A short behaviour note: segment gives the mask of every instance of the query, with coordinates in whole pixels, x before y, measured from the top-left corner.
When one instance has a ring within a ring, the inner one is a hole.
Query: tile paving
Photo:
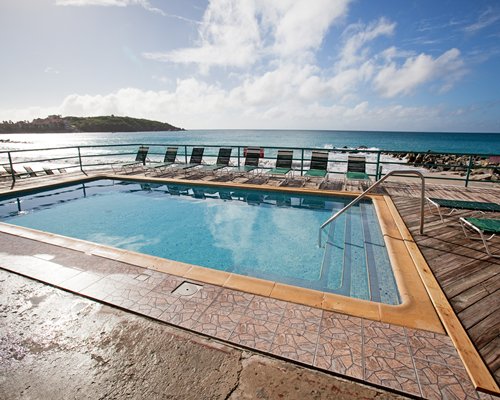
[[[69,250],[63,251],[59,248],[52,252],[54,246],[37,244],[35,246],[44,248],[44,253],[57,254],[51,262],[39,258],[23,256],[23,262],[6,262],[0,257],[1,267],[134,312],[242,346],[273,354],[280,357],[417,396],[433,399],[445,398],[478,399],[479,395],[473,387],[458,355],[448,336],[374,321],[241,292],[213,285],[191,281],[202,286],[201,290],[190,296],[182,296],[171,292],[184,280],[179,277]],[[2,242],[14,241],[13,237],[2,233]],[[34,242],[27,239],[14,238],[19,241]]]

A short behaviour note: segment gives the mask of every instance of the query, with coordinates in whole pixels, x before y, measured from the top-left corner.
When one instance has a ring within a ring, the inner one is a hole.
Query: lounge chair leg
[[[485,237],[482,231],[462,218],[460,218],[459,221],[462,227],[464,234],[468,239],[473,240],[481,240],[485,248],[487,255],[494,258],[500,258],[500,255],[496,255],[491,253],[489,246],[487,242],[492,239],[497,235],[493,234],[488,238]],[[475,231],[479,234],[480,238],[474,238],[469,235],[466,230],[467,227]]]

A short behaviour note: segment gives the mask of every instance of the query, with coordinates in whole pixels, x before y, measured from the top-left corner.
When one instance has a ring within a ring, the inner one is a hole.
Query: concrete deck
[[[137,267],[104,258],[35,241],[5,233],[0,235],[2,246],[0,261],[1,267],[117,307],[222,340],[229,344],[259,351],[306,366],[320,369],[409,395],[427,398],[489,398],[475,390],[449,336],[356,317],[235,291],[204,283],[201,291],[189,298],[176,296],[170,292],[184,280],[175,276]],[[416,188],[406,189],[405,185],[398,184],[399,196],[406,191],[414,196]],[[33,179],[20,182],[15,188],[42,181]],[[388,185],[389,192],[397,186]]]

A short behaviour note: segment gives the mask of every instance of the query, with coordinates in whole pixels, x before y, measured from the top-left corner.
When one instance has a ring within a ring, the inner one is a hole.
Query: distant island
[[[31,121],[20,121],[16,122],[8,121],[3,121],[0,125],[0,133],[56,133],[91,132],[130,132],[153,131],[180,131],[185,130],[169,124],[157,121],[127,117],[116,116],[80,117],[62,117],[59,115],[51,115],[46,118],[38,118]]]

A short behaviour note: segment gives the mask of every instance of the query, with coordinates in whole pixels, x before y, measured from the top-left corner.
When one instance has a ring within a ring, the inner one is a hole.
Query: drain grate
[[[172,291],[173,294],[175,294],[183,296],[189,296],[193,295],[199,291],[202,287],[203,286],[199,285],[185,281],[184,280],[177,288]]]

